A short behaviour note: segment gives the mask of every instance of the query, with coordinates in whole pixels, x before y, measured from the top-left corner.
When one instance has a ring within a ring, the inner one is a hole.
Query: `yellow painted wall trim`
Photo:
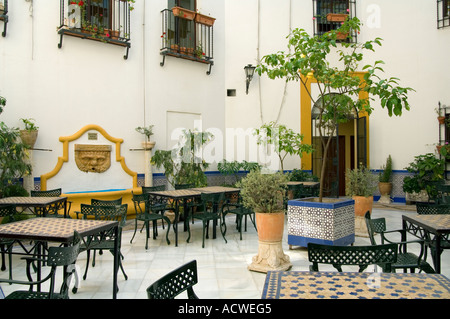
[[[47,190],[47,180],[53,177],[58,174],[62,167],[65,162],[68,162],[69,158],[69,144],[79,138],[88,131],[95,130],[99,132],[105,138],[110,142],[115,143],[116,149],[116,162],[120,163],[122,168],[128,175],[132,176],[133,180],[133,188],[137,188],[137,172],[131,171],[127,166],[125,162],[125,158],[121,156],[121,144],[123,143],[123,139],[115,138],[110,135],[101,127],[97,125],[93,124],[89,124],[84,127],[74,134],[70,136],[64,137],[60,137],[59,141],[63,143],[63,156],[58,158],[57,163],[55,167],[51,172],[41,175],[41,190]]]
[[[300,117],[301,115],[300,123],[300,127],[301,133],[304,137],[304,144],[312,144],[312,135],[311,112],[311,99],[307,91],[311,92],[311,84],[317,83],[317,80],[313,77],[308,76],[308,77],[301,75],[302,80],[306,87],[306,89],[303,84],[300,84]],[[370,149],[369,140],[370,142],[369,133],[369,117],[367,113],[362,112],[358,115],[367,117],[366,124],[366,134],[367,138],[366,141],[367,167],[370,167],[370,155],[369,151]],[[302,156],[302,170],[312,170],[312,154],[308,154],[304,153]],[[362,88],[365,85],[364,80],[364,74],[368,72],[355,72],[354,74],[360,78]],[[368,99],[369,97],[367,92],[361,91],[358,99]]]

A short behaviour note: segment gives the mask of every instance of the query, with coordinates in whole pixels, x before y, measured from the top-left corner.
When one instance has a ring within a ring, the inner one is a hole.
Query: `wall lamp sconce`
[[[253,77],[254,73],[256,67],[250,64],[244,67],[244,68],[246,75],[246,93],[248,96],[248,93],[249,85]]]

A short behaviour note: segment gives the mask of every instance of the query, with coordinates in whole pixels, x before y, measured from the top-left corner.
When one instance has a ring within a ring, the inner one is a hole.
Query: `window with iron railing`
[[[162,27],[161,42],[161,47],[160,51],[163,56],[163,61],[160,66],[164,66],[166,56],[170,56],[207,64],[211,67],[206,74],[210,74],[213,63],[213,26],[215,19],[195,11],[195,0],[177,1],[169,0],[169,4],[170,9],[166,9],[161,12]],[[179,4],[185,5],[183,8]],[[172,4],[176,6],[170,7]]]
[[[127,52],[124,58],[128,58],[128,50],[130,46],[130,12],[133,8],[134,0],[80,0],[76,1],[64,0],[60,0],[60,24],[58,32],[61,36],[59,46],[61,49],[63,36],[67,35],[104,42],[125,47],[127,48]]]
[[[6,37],[7,26],[8,20],[8,0],[0,0],[0,21],[3,21],[4,26],[3,27],[2,37]]]
[[[324,34],[332,30],[338,29],[346,19],[351,19],[355,17],[356,11],[356,0],[313,0],[313,11],[314,31],[314,35],[319,36]],[[356,33],[351,34],[338,34],[338,40],[356,42]]]
[[[437,25],[438,29],[444,28],[450,26],[450,0],[437,0]]]

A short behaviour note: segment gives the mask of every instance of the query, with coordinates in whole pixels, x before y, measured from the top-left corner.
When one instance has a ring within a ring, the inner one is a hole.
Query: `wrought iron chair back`
[[[118,198],[118,199],[109,200],[91,199],[91,205],[98,206],[111,206],[122,205],[122,198]]]
[[[0,238],[0,249],[2,261],[1,267],[1,271],[6,271],[5,259],[6,261],[6,254],[8,251],[9,259],[9,279],[12,279],[12,245],[14,242],[14,240],[8,239],[4,239]],[[0,206],[0,217],[4,219],[2,219],[2,223],[15,222],[16,208],[14,205],[8,205],[6,206]]]
[[[142,193],[145,193],[157,191],[165,191],[166,189],[166,185],[160,185],[156,186],[142,186]]]
[[[29,285],[31,290],[25,291],[15,291],[6,297],[6,299],[68,299],[68,291],[72,276],[75,275],[76,284],[79,282],[75,272],[76,268],[70,266],[75,264],[79,253],[81,238],[75,230],[74,235],[73,243],[71,246],[63,247],[49,247],[48,252],[44,260],[39,256],[34,256],[24,257],[27,262],[27,277],[29,281],[7,280],[0,279],[0,282],[12,284]],[[37,261],[43,262],[51,268],[50,273],[44,278],[40,280],[34,281],[31,275],[31,270],[33,263]],[[64,267],[67,269],[59,293],[55,292],[56,272],[58,267]],[[40,292],[32,290],[33,286],[41,284],[48,281],[50,283],[48,292]]]
[[[330,264],[340,272],[342,272],[342,266],[359,266],[359,272],[363,271],[370,265],[384,264],[384,272],[391,272],[391,264],[397,262],[397,245],[395,244],[376,245],[368,246],[336,246],[308,243],[308,260],[313,263],[310,267],[310,271],[319,271],[319,264]]]
[[[57,197],[61,196],[62,192],[62,188],[56,188],[58,189],[44,190],[40,190],[38,191],[34,190],[30,191],[30,196],[33,197]],[[64,217],[60,215],[59,216],[58,211],[64,208],[63,203],[57,203],[50,207],[47,213],[47,217]],[[38,216],[43,214],[43,209],[38,207],[36,209],[35,207],[35,212]],[[69,216],[69,214],[71,206],[71,202],[68,202],[67,216]]]
[[[198,283],[197,266],[196,260],[194,260],[172,271],[155,282],[147,288],[147,294],[149,299],[173,299],[177,296],[186,291],[189,299],[198,299],[192,287]]]

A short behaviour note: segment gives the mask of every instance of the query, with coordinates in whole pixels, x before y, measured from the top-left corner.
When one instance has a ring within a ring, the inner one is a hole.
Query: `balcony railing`
[[[8,0],[0,0],[0,21],[3,21],[4,26],[3,29],[2,36],[5,37],[6,37],[7,26],[8,20]]]
[[[450,0],[437,0],[437,28],[439,29],[443,28],[448,27],[450,26]]]
[[[105,0],[101,1],[87,0],[80,2],[76,1],[60,0],[60,25],[58,29],[60,36],[60,42],[57,47],[62,48],[63,35],[67,35],[77,37],[84,39],[88,39],[121,46],[126,47],[126,53],[123,59],[127,59],[130,46],[130,5],[128,1],[124,0]]]
[[[356,0],[313,0],[313,9],[314,31],[314,36],[320,36],[332,30],[338,29],[346,18],[351,19],[355,17],[356,11]],[[356,32],[352,32],[352,34],[338,34],[338,40],[355,43],[357,40],[357,36]]]
[[[195,18],[193,18],[178,14],[175,16],[173,10],[167,9],[161,11],[162,24],[161,45],[160,53],[164,56],[160,66],[164,66],[166,56],[170,56],[207,64],[209,64],[209,69],[207,73],[209,76],[213,63],[213,26],[202,22],[199,15],[192,12]]]

